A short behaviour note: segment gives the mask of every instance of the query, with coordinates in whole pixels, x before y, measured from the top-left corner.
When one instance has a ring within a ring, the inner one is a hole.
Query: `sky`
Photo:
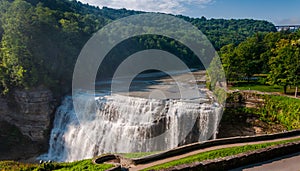
[[[159,12],[176,14],[180,14],[192,17],[201,17],[203,16],[207,18],[223,18],[227,19],[236,18],[245,18],[265,20],[269,21],[277,25],[285,25],[300,24],[300,0],[80,0],[81,2],[96,6],[103,7],[103,6],[120,9],[121,8],[144,11],[153,12]]]

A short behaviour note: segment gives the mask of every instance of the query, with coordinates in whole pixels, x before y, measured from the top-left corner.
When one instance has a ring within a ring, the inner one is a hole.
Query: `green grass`
[[[230,156],[242,153],[256,150],[264,148],[281,144],[284,144],[290,142],[300,141],[300,137],[299,139],[288,140],[276,142],[259,144],[253,145],[249,145],[237,147],[224,148],[222,149],[214,150],[194,155],[184,158],[159,165],[158,165],[144,169],[145,170],[156,170],[169,168],[175,166],[197,162],[203,161],[206,160],[220,158],[228,156]]]
[[[243,90],[252,90],[264,92],[283,92],[283,88],[278,86],[261,85],[257,84],[253,84],[249,83],[251,84],[238,84],[229,88],[232,90],[236,90],[234,89]]]
[[[92,160],[81,160],[83,161],[79,161],[67,163],[45,163],[40,165],[38,164],[27,164],[11,161],[0,161],[0,170],[3,171],[8,171],[12,170],[17,171],[44,171],[48,170],[65,171],[76,171],[83,170],[94,171],[92,170],[99,171],[103,171],[113,167],[113,165],[111,164],[101,164],[97,165],[92,163]]]
[[[130,153],[123,153],[119,154],[126,158],[139,158],[147,156],[158,153],[160,152],[155,151],[157,152],[144,152]]]
[[[249,82],[251,83],[245,82],[235,82],[233,86],[229,87],[229,89],[234,90],[238,89],[239,90],[252,90],[264,92],[275,92],[284,93],[284,90],[282,86],[272,85],[274,86],[263,84],[261,84],[257,82]],[[294,95],[295,91],[295,87],[291,86],[293,87],[288,86],[287,89],[287,94]]]

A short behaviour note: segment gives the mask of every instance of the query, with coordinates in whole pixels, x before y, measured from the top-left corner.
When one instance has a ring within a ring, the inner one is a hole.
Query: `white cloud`
[[[152,12],[159,12],[177,14],[181,14],[187,11],[188,9],[189,11],[188,6],[194,6],[202,8],[206,6],[205,5],[209,4],[213,2],[213,0],[80,0],[81,2],[86,3],[97,6],[102,7],[104,6],[114,8],[124,8],[128,9],[145,11]]]

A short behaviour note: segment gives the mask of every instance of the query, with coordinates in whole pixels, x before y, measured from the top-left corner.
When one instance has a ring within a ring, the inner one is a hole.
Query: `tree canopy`
[[[58,93],[68,92],[70,88],[73,70],[77,57],[85,43],[95,32],[110,22],[117,19],[131,15],[143,13],[144,12],[121,9],[113,9],[105,7],[101,9],[73,0],[2,0],[0,3],[0,36],[1,40],[0,47],[0,88],[2,93],[6,93],[15,88],[30,88],[42,85],[47,87]],[[246,38],[258,32],[272,32],[276,31],[274,25],[266,21],[248,20],[233,20],[197,18],[191,18],[183,16],[176,16],[190,22],[201,30],[218,50],[225,45],[232,44],[229,48],[233,48],[246,39],[251,42],[260,41],[260,37],[249,39]],[[174,40],[154,35],[134,38],[128,41],[137,46],[129,46],[123,43],[124,46],[112,53],[112,64],[130,47],[135,47],[131,52],[145,49],[161,49],[166,50],[178,56],[185,62],[194,67],[202,68],[201,64],[195,62],[196,58],[192,51]],[[247,52],[247,43],[239,45],[241,49],[235,54],[243,53],[248,60],[245,64],[255,64],[261,60],[257,56]],[[232,54],[227,56],[229,62],[234,62]],[[237,72],[232,72],[231,75],[239,74]],[[250,62],[250,58],[256,60]],[[226,67],[232,67],[231,63]]]
[[[284,87],[284,92],[286,92],[287,86],[298,86],[300,80],[299,75],[300,77],[300,56],[299,58],[300,50],[300,31],[291,33],[289,32],[263,33],[259,33],[253,36],[248,38],[235,47],[232,43],[221,48],[220,53],[223,65],[228,81],[232,81],[239,80],[245,78],[250,79],[253,75],[258,74],[267,74],[267,83],[271,85],[279,85]]]
[[[286,87],[290,85],[297,86],[299,85],[300,81],[300,39],[296,40],[281,39],[278,43],[277,41],[276,48],[272,50],[274,51],[274,56],[272,57],[271,58],[269,62],[270,66],[270,74],[268,75],[269,83],[273,85],[281,85],[284,87],[284,91],[286,94]]]

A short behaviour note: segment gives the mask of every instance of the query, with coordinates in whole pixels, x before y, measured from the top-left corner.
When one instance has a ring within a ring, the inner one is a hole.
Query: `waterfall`
[[[200,100],[196,100],[168,99],[164,100],[148,99],[118,95],[101,95],[91,100],[84,94],[79,94],[76,99],[78,100],[76,104],[79,111],[75,114],[72,97],[68,96],[63,100],[62,104],[56,111],[53,129],[51,133],[50,144],[48,154],[44,155],[44,158],[56,161],[74,161],[93,157],[105,153],[119,153],[136,152],[159,151],[173,148],[185,144],[210,139],[218,124],[222,108],[207,97]]]

